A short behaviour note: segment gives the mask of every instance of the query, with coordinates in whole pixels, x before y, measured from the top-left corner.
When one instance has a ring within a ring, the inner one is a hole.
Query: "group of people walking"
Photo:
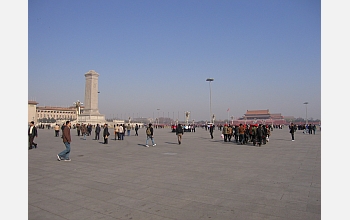
[[[250,142],[255,146],[260,146],[267,143],[269,140],[270,134],[271,134],[270,130],[271,130],[270,126],[268,126],[260,124],[242,124],[234,126],[230,124],[224,124],[223,128],[222,129],[222,137],[224,140],[224,142],[231,142],[231,139],[234,138],[234,140],[237,144],[241,144],[241,145],[250,143]],[[213,137],[212,131],[214,126],[210,125],[209,131],[211,136],[212,139]]]

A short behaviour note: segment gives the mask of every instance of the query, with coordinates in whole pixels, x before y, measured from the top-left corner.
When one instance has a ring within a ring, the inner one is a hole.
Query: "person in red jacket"
[[[69,157],[71,148],[70,145],[71,141],[71,137],[70,133],[71,123],[70,121],[66,121],[66,124],[63,129],[63,135],[62,133],[63,142],[65,145],[66,149],[61,152],[58,154],[57,155],[57,160],[60,161],[64,159],[64,161],[71,161],[71,159]]]

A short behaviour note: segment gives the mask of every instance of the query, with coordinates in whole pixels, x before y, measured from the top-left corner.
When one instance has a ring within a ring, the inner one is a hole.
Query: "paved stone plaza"
[[[155,141],[158,146],[145,148],[145,129],[139,129],[139,136],[134,136],[134,131],[122,141],[114,139],[113,129],[110,129],[111,136],[107,145],[102,144],[103,140],[93,140],[94,136],[88,136],[86,141],[77,136],[76,130],[71,130],[72,137],[70,162],[57,160],[56,155],[65,148],[61,138],[54,136],[54,130],[38,129],[39,138],[34,139],[39,148],[28,151],[28,220],[97,220],[102,219],[165,220],[170,219],[189,220],[204,219],[233,220],[259,220],[263,219],[276,220],[321,220],[321,134],[318,130],[314,136],[297,131],[293,143],[287,128],[273,130],[269,142],[261,147],[224,142],[220,137],[220,131],[214,130],[214,139],[210,139],[209,132],[199,127],[195,133],[184,133],[182,145],[178,145],[176,135],[168,129],[155,129]]]

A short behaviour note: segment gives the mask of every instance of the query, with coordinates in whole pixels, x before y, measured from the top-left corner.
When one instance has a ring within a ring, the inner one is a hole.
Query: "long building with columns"
[[[36,123],[40,122],[44,119],[67,120],[76,120],[77,118],[77,110],[76,106],[63,107],[53,106],[38,106],[39,103],[35,101],[28,101],[28,122],[33,121]],[[82,105],[81,108],[80,113],[82,113],[84,108]]]

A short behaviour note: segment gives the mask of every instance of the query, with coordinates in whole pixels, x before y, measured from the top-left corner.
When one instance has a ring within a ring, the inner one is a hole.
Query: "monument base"
[[[91,124],[101,124],[99,125],[107,123],[106,119],[105,121],[105,116],[100,114],[98,115],[83,115],[83,114],[78,116],[78,123]]]

